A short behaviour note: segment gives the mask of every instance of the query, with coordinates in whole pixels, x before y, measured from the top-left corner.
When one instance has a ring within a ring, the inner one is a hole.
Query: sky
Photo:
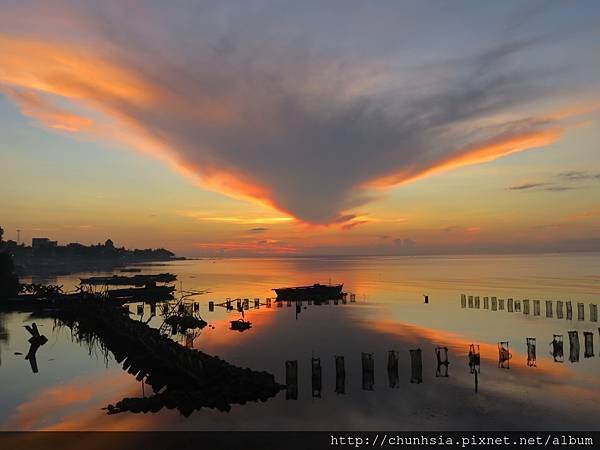
[[[185,256],[318,255],[386,255],[600,251],[600,35],[598,2],[354,1],[309,2],[273,1],[2,1],[0,23],[0,223],[9,239],[47,236],[61,242],[97,243],[109,238],[126,247],[165,247]]]

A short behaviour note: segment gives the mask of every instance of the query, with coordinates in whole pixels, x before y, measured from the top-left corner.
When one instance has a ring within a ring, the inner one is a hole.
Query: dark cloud
[[[263,227],[257,227],[249,229],[248,228],[247,232],[252,233],[262,233],[267,231],[270,229]]]
[[[580,181],[595,180],[600,180],[600,173],[596,172],[582,171],[567,171],[559,174],[558,176],[566,180],[576,182]]]
[[[507,188],[509,190],[527,190],[543,188],[550,186],[549,183],[525,183],[527,184],[514,185]]]
[[[559,192],[572,190],[581,188],[581,182],[600,180],[600,173],[587,171],[581,171],[573,170],[559,173],[554,177],[560,181],[560,183],[550,181],[533,183],[528,183],[509,186],[507,189],[521,191],[525,190],[540,191],[550,191]]]
[[[503,114],[526,106],[555,92],[552,69],[520,63],[546,43],[540,37],[513,39],[460,52],[460,57],[435,61],[425,70],[399,72],[395,66],[401,62],[388,50],[367,52],[342,46],[317,45],[306,34],[283,31],[267,14],[227,14],[227,8],[210,7],[188,10],[157,6],[144,10],[143,20],[132,21],[121,9],[97,6],[84,9],[86,40],[90,42],[89,49],[94,55],[136,76],[146,95],[139,98],[122,94],[109,80],[100,80],[72,71],[66,81],[77,86],[79,98],[160,145],[160,156],[219,190],[259,198],[303,221],[316,224],[353,222],[351,211],[377,197],[377,191],[368,186],[385,187],[458,166],[483,162],[514,152],[543,146],[559,138],[562,126],[547,116]]]

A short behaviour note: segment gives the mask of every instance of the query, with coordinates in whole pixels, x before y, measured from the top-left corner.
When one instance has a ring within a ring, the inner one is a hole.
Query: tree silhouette
[[[0,252],[0,298],[13,296],[19,293],[20,287],[18,278],[14,272],[14,266],[12,258],[10,254],[5,252]]]

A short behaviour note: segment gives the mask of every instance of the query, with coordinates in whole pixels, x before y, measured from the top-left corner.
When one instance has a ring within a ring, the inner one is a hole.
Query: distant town
[[[93,245],[86,245],[79,243],[71,243],[62,245],[48,237],[32,237],[30,246],[11,240],[4,240],[2,227],[0,229],[0,252],[10,253],[14,261],[17,273],[24,274],[40,272],[57,275],[88,270],[108,270],[121,266],[136,263],[177,260],[186,258],[179,258],[172,252],[164,248],[150,249],[127,249],[123,246],[117,247],[111,239],[107,239],[104,243],[100,243]]]

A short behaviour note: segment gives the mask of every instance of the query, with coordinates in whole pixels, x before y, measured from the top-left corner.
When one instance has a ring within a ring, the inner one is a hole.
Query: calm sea
[[[599,430],[600,362],[599,322],[593,322],[589,305],[600,303],[600,254],[572,254],[566,255],[502,256],[213,259],[144,266],[144,273],[172,272],[178,276],[177,288],[209,291],[193,300],[199,303],[199,315],[211,325],[187,338],[187,344],[240,366],[270,372],[284,384],[287,360],[298,361],[298,398],[283,392],[265,402],[234,405],[228,413],[203,408],[186,418],[175,409],[145,414],[123,413],[108,416],[102,408],[125,397],[151,396],[151,388],[137,381],[99,348],[75,343],[68,328],[56,326],[53,320],[32,317],[27,313],[0,313],[0,423],[2,429],[136,430],[149,429],[239,430],[496,429],[576,429]],[[355,294],[355,302],[320,305],[265,305],[274,288],[319,282],[344,283],[344,291]],[[34,374],[26,357],[29,335],[23,327],[33,321],[49,341],[37,351],[38,372]],[[227,298],[249,298],[250,306],[243,317],[253,325],[243,333],[230,329],[230,321],[240,319],[241,313],[217,306]],[[468,362],[469,344],[479,345],[481,361],[477,376],[478,392]],[[344,356],[346,375],[342,393],[336,391],[335,356]],[[419,382],[412,369],[409,350],[422,349],[422,376]],[[322,387],[314,392],[311,375],[311,358],[320,358]],[[150,316],[150,305],[129,304],[133,319],[147,320]],[[398,381],[389,378],[388,351],[398,351]],[[564,361],[551,355],[554,334],[563,337]],[[573,303],[573,318],[558,318],[557,301]],[[361,353],[373,353],[374,365],[365,383]],[[499,364],[498,342],[507,342],[512,358]],[[59,283],[69,289],[77,284],[80,274],[47,281]],[[526,338],[536,338],[536,360],[527,357]],[[438,367],[436,350],[447,347],[449,364]],[[569,332],[577,331],[578,358],[570,351]],[[530,300],[530,314],[515,310],[516,301]],[[584,333],[592,333],[593,349],[585,348]],[[584,303],[584,319],[579,321],[577,303]],[[162,324],[160,314],[149,321],[154,327]],[[546,301],[552,301],[552,317],[547,317]],[[540,316],[535,315],[534,300],[540,300]],[[213,312],[207,310],[210,299],[217,304]],[[186,344],[186,336],[174,335],[174,339]],[[508,298],[513,298],[513,311],[508,310]],[[461,293],[467,297],[465,308],[461,303]],[[254,308],[254,298],[260,299],[259,308]],[[488,309],[484,309],[484,297],[488,297]],[[472,309],[467,296],[474,296]]]

